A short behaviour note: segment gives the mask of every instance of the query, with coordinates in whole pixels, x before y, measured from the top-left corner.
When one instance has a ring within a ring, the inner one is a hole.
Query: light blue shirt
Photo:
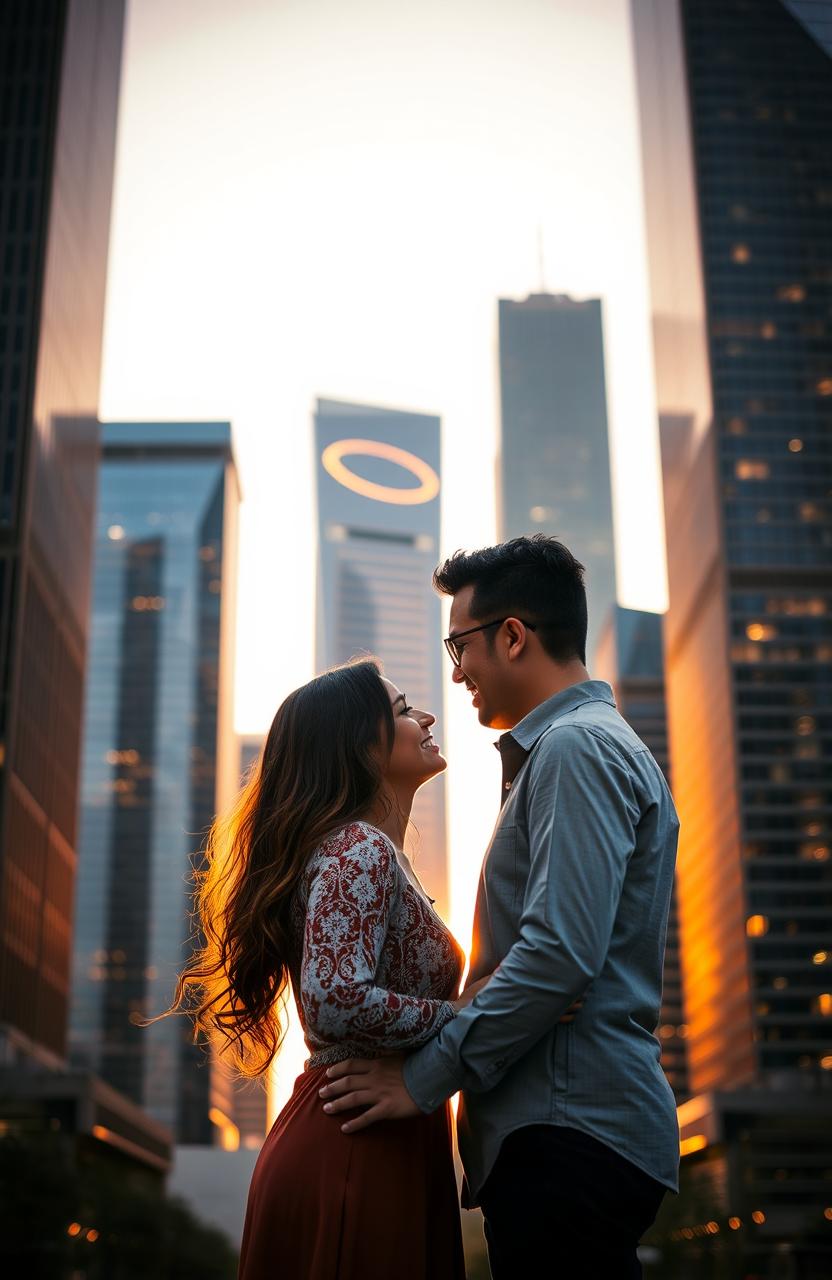
[[[404,1059],[404,1084],[421,1110],[429,1113],[461,1089],[457,1120],[459,1147],[465,1173],[462,1205],[473,1208],[507,1134],[525,1125],[545,1123],[576,1128],[600,1140],[668,1188],[678,1189],[679,1138],[674,1097],[660,1065],[660,1045],[654,1033],[659,1018],[667,920],[674,873],[679,822],[664,776],[649,751],[617,711],[609,684],[588,680],[562,691],[535,708],[500,742],[501,754],[520,763],[484,858],[476,901],[470,982],[500,967],[489,983],[436,1037]],[[558,1021],[579,996],[585,1001],[571,1024]]]

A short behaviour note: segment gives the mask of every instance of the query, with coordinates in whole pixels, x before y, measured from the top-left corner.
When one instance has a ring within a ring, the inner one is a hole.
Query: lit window
[[[832,1016],[832,993],[822,993],[816,998],[815,1005],[817,1011],[820,1015],[825,1017]]]
[[[125,535],[125,531],[123,526],[116,524],[109,526],[107,531],[107,535],[110,540],[118,541],[123,539]]]
[[[731,250],[731,258],[734,263],[741,264],[747,263],[751,258],[751,252],[749,248],[746,244],[735,244]]]
[[[131,607],[133,611],[141,612],[148,611],[160,611],[164,608],[165,602],[164,598],[159,596],[137,596],[132,598],[131,603]]]
[[[813,964],[818,965],[824,964],[829,959],[829,952],[822,950],[815,953],[812,958]]]
[[[746,628],[746,633],[749,639],[756,642],[770,640],[777,637],[777,629],[774,625],[758,622],[750,623]]]
[[[752,937],[762,937],[769,931],[769,919],[763,915],[753,915],[746,920],[746,928],[747,936]]]
[[[825,862],[829,860],[829,847],[824,845],[811,842],[802,844],[799,849],[799,853],[802,860],[817,862]]]
[[[796,283],[792,283],[780,287],[777,291],[777,296],[778,300],[794,303],[798,303],[804,301],[806,296],[806,291],[804,286]]]
[[[815,522],[823,519],[823,512],[819,505],[811,502],[802,502],[799,507],[799,512],[801,520],[808,522]]]
[[[832,1055],[824,1055],[820,1060],[821,1067],[825,1070],[832,1070]],[[830,1214],[829,1209],[825,1213]]]
[[[738,480],[759,480],[768,479],[770,472],[769,464],[763,460],[755,459],[740,459],[735,464],[735,475]]]
[[[741,1228],[742,1222],[740,1218],[736,1216],[733,1216],[728,1219],[728,1224],[731,1230],[737,1230]]]
[[[816,723],[813,717],[809,716],[800,716],[795,723],[795,730],[798,735],[803,736],[807,736],[813,734],[816,728]]]
[[[825,1219],[832,1221],[832,1206],[824,1207],[824,1215]],[[829,1060],[832,1062],[832,1059]]]
[[[727,423],[727,430],[730,435],[735,436],[740,436],[746,433],[747,425],[743,418],[736,416],[729,419]]]
[[[802,440],[798,438],[793,438],[789,440],[788,445],[789,451],[796,453],[801,452],[804,446]]]
[[[766,1220],[766,1216],[764,1212],[760,1210],[754,1210],[752,1213],[752,1220],[758,1225],[764,1224]]]
[[[777,990],[785,990],[788,986],[788,979],[783,976],[778,976],[773,981],[773,987]]]
[[[766,340],[773,340],[777,334],[777,330],[775,324],[771,322],[766,322],[761,325],[760,331],[761,337]]]
[[[832,395],[832,377],[826,377],[819,380],[816,385],[816,389],[819,395],[824,396],[828,396]]]

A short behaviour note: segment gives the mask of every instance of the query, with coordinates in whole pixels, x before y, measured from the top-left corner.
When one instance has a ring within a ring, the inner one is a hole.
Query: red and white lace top
[[[295,900],[294,919],[297,945],[290,969],[296,1004],[310,1055],[304,1069],[354,1056],[370,1057],[417,1047],[433,1037],[456,1014],[449,1001],[456,996],[465,961],[464,953],[439,916],[409,880],[389,839],[372,825],[357,821],[329,837],[312,855]]]

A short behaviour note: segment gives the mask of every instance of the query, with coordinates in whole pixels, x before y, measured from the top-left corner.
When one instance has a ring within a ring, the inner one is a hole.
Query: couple
[[[590,679],[584,663],[587,616],[582,567],[559,541],[541,535],[450,558],[434,575],[435,588],[452,597],[448,651],[484,726],[501,731],[502,804],[480,877],[468,987],[458,995],[465,955],[431,905],[402,848],[414,791],[446,766],[429,730],[435,717],[418,708],[368,660],[330,671],[289,695],[276,714],[260,763],[229,822],[214,830],[211,862],[199,898],[205,949],[179,980],[178,1000],[193,983],[200,989],[197,1023],[232,1040],[241,1069],[253,1075],[267,1068],[279,1046],[279,1005],[290,981],[311,1056],[264,1144],[252,1178],[241,1256],[239,1280],[463,1280],[465,1274],[452,1154],[451,1096],[462,1092],[456,1124],[464,1171],[463,1206],[481,1206],[494,1280],[532,1274],[617,1280],[641,1275],[636,1248],[667,1190],[677,1188],[678,1136],[674,1099],[659,1064],[658,1021],[667,913],[673,879],[678,822],[666,783],[650,752],[617,713],[609,685]]]

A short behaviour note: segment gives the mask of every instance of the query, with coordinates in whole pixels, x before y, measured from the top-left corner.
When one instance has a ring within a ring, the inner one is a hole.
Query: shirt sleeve
[[[393,992],[376,984],[376,974],[391,915],[401,886],[395,871],[395,853],[384,837],[356,823],[327,845],[318,858],[308,893],[300,983],[300,1002],[308,1031],[327,1043],[348,1041],[370,1049],[403,1049],[422,1044],[457,1014],[451,1002]]]
[[[493,1088],[516,1062],[553,1026],[600,972],[605,962],[629,858],[634,850],[639,811],[630,770],[615,748],[587,727],[570,725],[550,731],[529,760],[527,811],[530,866],[517,938],[490,981],[435,1039],[406,1058],[403,1082],[420,1109],[429,1113],[460,1088],[479,1093]]]

